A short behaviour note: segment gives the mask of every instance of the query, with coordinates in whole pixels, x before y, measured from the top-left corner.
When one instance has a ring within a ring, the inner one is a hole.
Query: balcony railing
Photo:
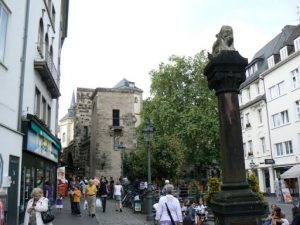
[[[45,57],[41,51],[39,46],[37,46],[37,55],[34,61],[34,69],[38,71],[42,79],[45,83],[47,87],[47,88],[51,94],[52,98],[57,98],[61,95],[59,89],[60,74],[59,73],[56,68],[52,58],[47,50],[45,53]]]

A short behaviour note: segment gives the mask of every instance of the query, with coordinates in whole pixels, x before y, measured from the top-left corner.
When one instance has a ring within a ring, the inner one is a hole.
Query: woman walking
[[[115,186],[114,184],[114,197],[116,201],[116,211],[118,211],[122,212],[122,205],[121,198],[123,190],[123,188],[121,184],[120,185],[120,181],[118,181],[117,181]]]
[[[159,201],[157,208],[155,219],[158,223],[160,225],[171,225],[175,224],[182,225],[182,214],[180,204],[178,199],[172,195],[173,189],[174,189],[173,185],[166,185],[165,188],[166,192],[166,196],[162,196]]]
[[[45,225],[45,223],[42,221],[41,212],[46,212],[48,209],[48,199],[44,197],[43,196],[43,190],[40,188],[34,188],[31,194],[31,198],[32,197],[28,202],[25,214],[24,223],[24,225]],[[48,223],[47,224],[48,225],[52,225],[52,222]]]
[[[100,182],[100,186],[98,190],[98,194],[101,199],[103,212],[105,212],[106,208],[106,200],[108,196],[108,188],[107,181],[104,179],[103,178]]]

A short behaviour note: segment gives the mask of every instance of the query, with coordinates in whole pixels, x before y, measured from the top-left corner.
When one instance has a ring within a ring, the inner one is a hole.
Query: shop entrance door
[[[18,224],[18,220],[17,222],[18,216],[18,189],[19,183],[18,185],[19,177],[19,157],[13,156],[10,155],[9,160],[9,175],[11,178],[11,184],[9,188],[8,189],[8,210],[7,221],[7,225],[14,225]]]

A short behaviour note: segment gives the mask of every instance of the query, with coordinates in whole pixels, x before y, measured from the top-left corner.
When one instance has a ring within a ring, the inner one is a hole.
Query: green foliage
[[[140,151],[146,151],[145,141],[143,139],[142,131],[144,127],[144,121],[151,121],[155,130],[151,148],[152,150],[152,169],[153,175],[159,178],[167,178],[171,179],[179,175],[183,165],[201,167],[205,168],[211,164],[213,160],[219,160],[219,128],[216,96],[213,91],[208,89],[207,81],[203,74],[203,70],[207,62],[206,54],[203,51],[192,57],[187,57],[171,56],[168,63],[161,63],[158,69],[150,72],[152,82],[151,87],[151,97],[144,101],[143,110],[141,113],[142,123],[137,130],[137,138]],[[128,162],[128,165],[142,169],[145,167],[131,165],[133,164]],[[134,157],[128,158],[134,161]],[[138,172],[136,168],[131,169]],[[137,173],[142,175],[142,172]]]
[[[266,202],[266,201],[262,192],[259,191],[259,183],[254,173],[249,173],[248,172],[247,177],[248,185],[249,183],[251,190],[256,193],[257,193],[257,194],[259,198],[262,202]]]
[[[208,191],[204,197],[206,202],[209,203],[210,203],[210,202],[217,194],[220,190],[221,182],[219,179],[220,178],[214,177],[209,177],[208,182]]]

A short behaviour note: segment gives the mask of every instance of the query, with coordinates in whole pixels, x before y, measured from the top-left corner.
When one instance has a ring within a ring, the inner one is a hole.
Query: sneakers
[[[122,209],[120,207],[120,212],[122,212]]]
[[[95,214],[90,215],[92,216],[93,219],[95,216]]]

